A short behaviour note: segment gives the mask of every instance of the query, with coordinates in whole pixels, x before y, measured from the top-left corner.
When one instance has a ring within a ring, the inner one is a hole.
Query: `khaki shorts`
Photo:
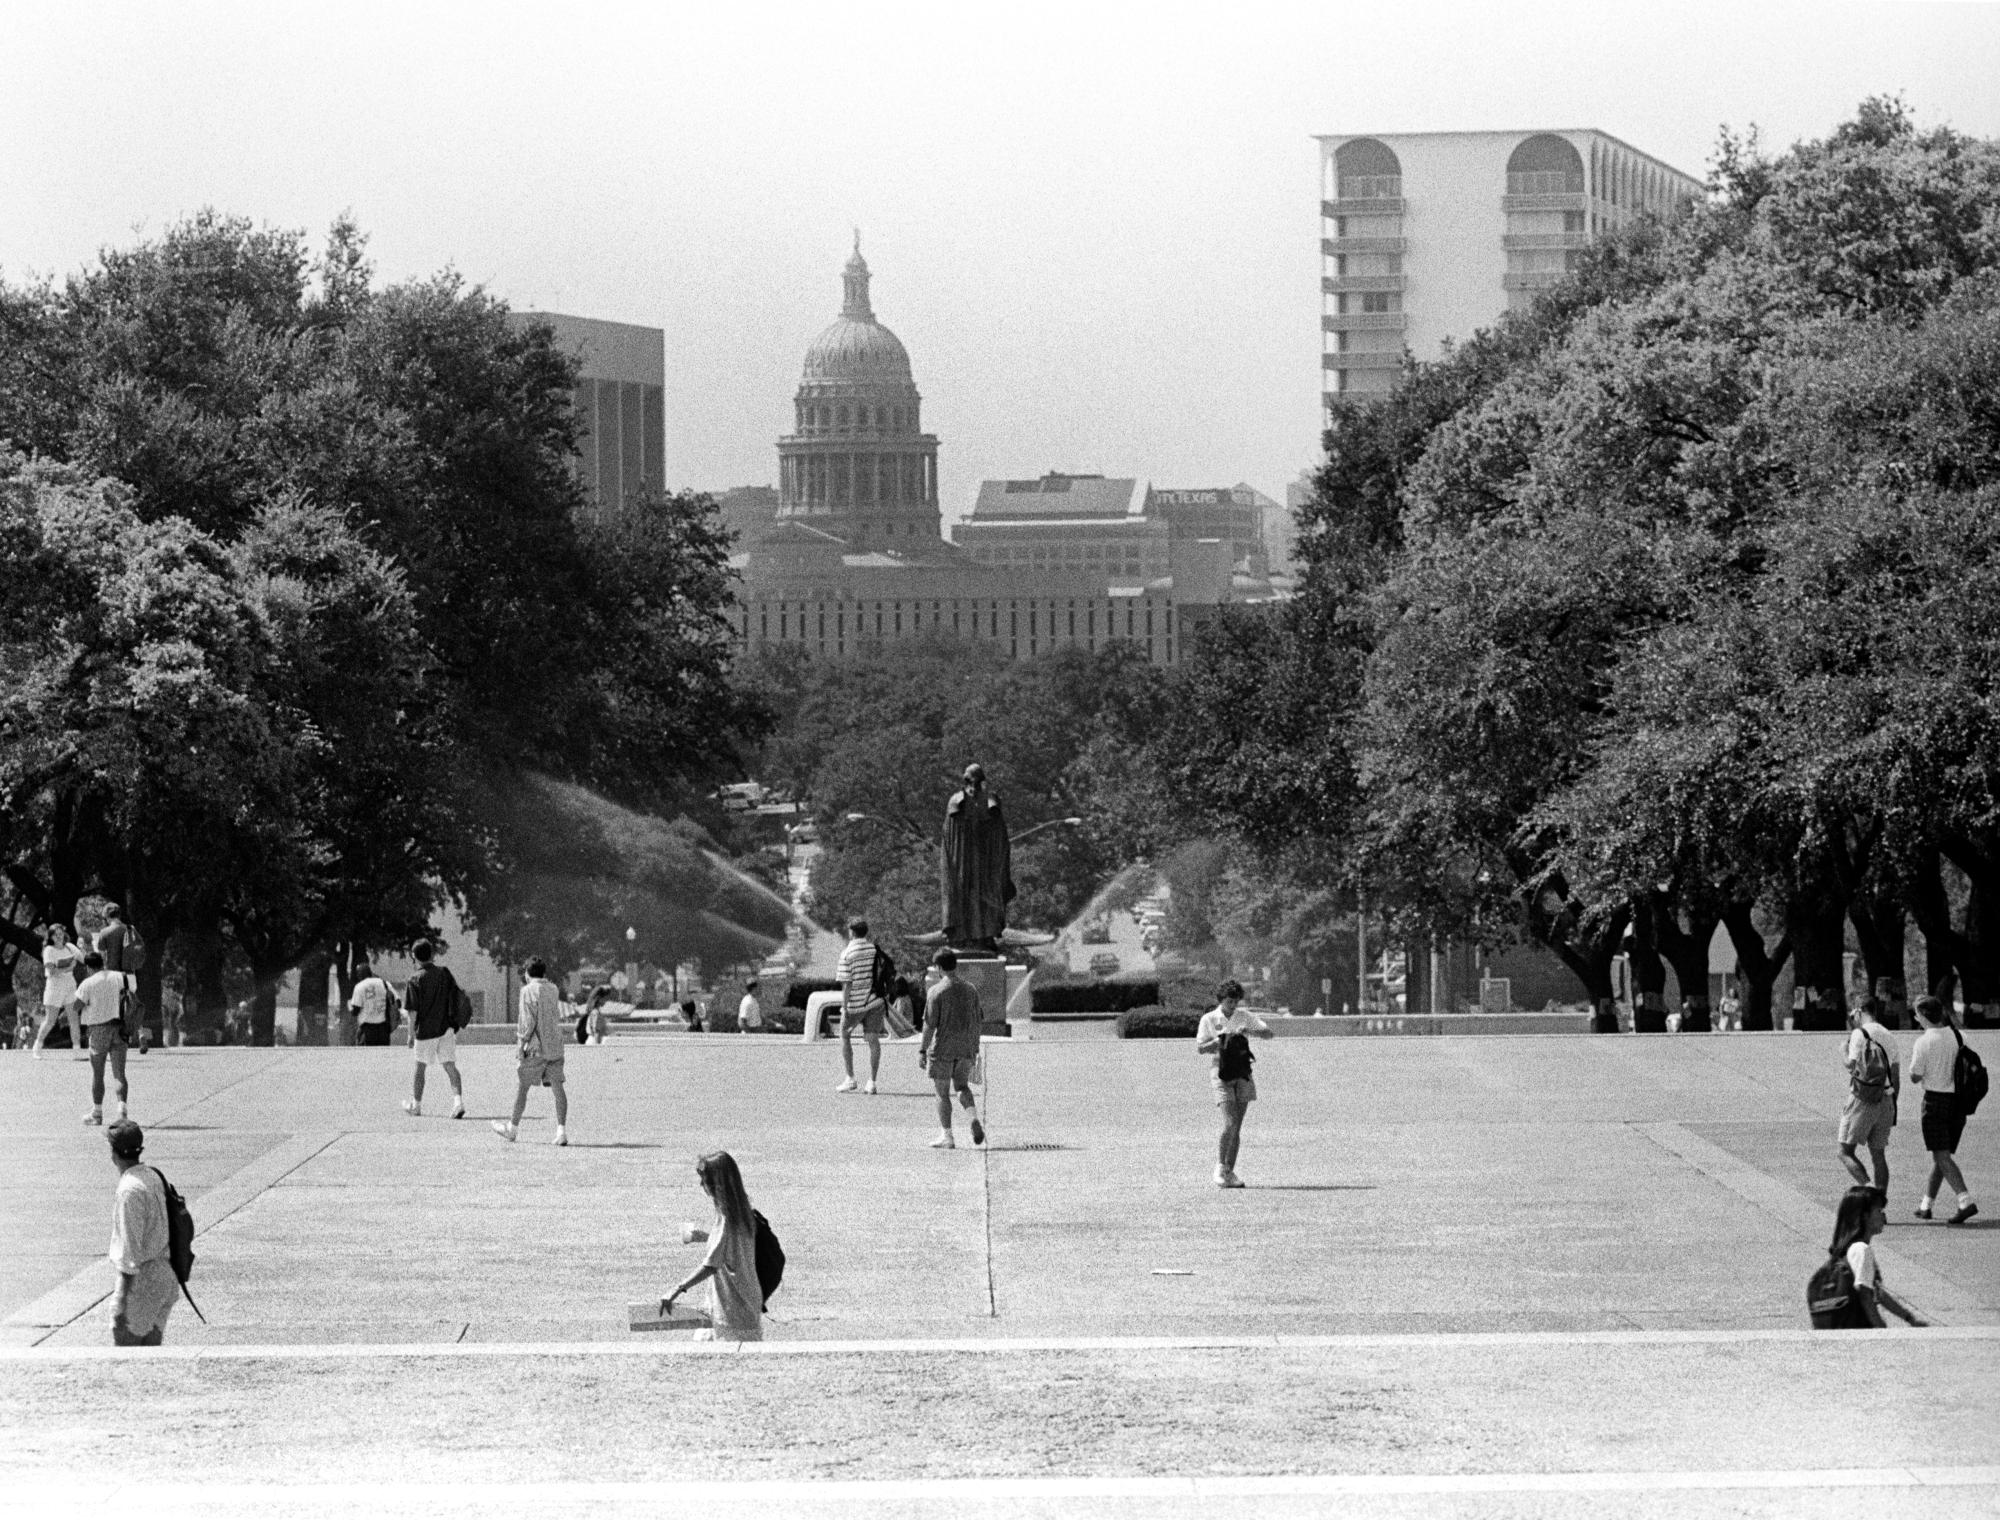
[[[564,1081],[565,1070],[563,1058],[548,1060],[538,1057],[520,1059],[518,1066],[518,1078],[524,1084],[532,1086],[546,1081],[551,1086],[561,1085]]]
[[[1258,1097],[1253,1079],[1239,1079],[1226,1081],[1218,1077],[1214,1079],[1215,1099],[1218,1106],[1246,1106]]]
[[[439,1065],[456,1063],[456,1031],[449,1031],[433,1039],[419,1039],[414,1042],[415,1057],[420,1064]]]
[[[874,999],[859,1011],[848,1013],[843,1006],[841,1021],[842,1028],[860,1027],[868,1034],[878,1036],[884,1032],[886,1005],[882,999]]]
[[[106,1054],[127,1049],[129,1044],[124,1037],[121,1026],[116,1020],[86,1026],[89,1051],[94,1054]]]
[[[930,1078],[935,1082],[949,1082],[960,1088],[969,1088],[972,1081],[975,1057],[943,1058],[934,1056],[929,1059],[927,1068]]]
[[[1896,1104],[1888,1098],[1867,1102],[1850,1095],[1839,1122],[1838,1143],[1843,1146],[1867,1147],[1871,1149],[1887,1147],[1895,1122]]]

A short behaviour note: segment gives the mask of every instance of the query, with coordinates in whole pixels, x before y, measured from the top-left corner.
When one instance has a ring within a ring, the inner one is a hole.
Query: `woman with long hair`
[[[67,1013],[74,1051],[83,1059],[84,1044],[79,1016],[71,1006],[77,990],[76,971],[81,964],[81,952],[71,941],[65,924],[53,923],[45,931],[45,947],[41,954],[45,978],[40,1025],[33,1044],[35,1059],[40,1059],[45,1043],[57,1020]]]
[[[670,1315],[675,1299],[704,1282],[708,1282],[711,1329],[697,1334],[697,1338],[736,1341],[760,1341],[764,1302],[756,1265],[756,1219],[736,1162],[727,1151],[715,1151],[699,1157],[695,1174],[715,1209],[715,1220],[708,1231],[691,1224],[684,1228],[684,1243],[708,1242],[702,1265],[661,1302],[661,1316]]]
[[[1917,1328],[1926,1322],[1892,1294],[1882,1283],[1870,1241],[1886,1226],[1885,1194],[1869,1185],[1848,1188],[1838,1206],[1829,1257],[1846,1259],[1854,1284],[1853,1315],[1846,1326],[1852,1328],[1886,1328],[1881,1312],[1884,1307]]]

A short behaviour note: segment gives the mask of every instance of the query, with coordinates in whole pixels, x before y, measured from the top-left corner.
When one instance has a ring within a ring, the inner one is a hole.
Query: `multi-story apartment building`
[[[516,324],[538,322],[553,327],[558,343],[580,361],[581,371],[573,400],[580,425],[579,468],[589,506],[599,514],[617,510],[643,484],[664,487],[664,332],[660,329],[547,312],[524,311],[510,314]]]
[[[1320,136],[1322,192],[1323,395],[1385,393],[1395,385],[1406,348],[1418,359],[1434,359],[1447,340],[1460,341],[1559,281],[1593,239],[1639,216],[1677,217],[1703,191],[1701,181],[1600,131],[1569,130]]]

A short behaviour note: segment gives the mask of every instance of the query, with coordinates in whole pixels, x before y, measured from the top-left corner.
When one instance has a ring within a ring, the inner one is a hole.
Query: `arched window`
[[[1335,151],[1336,193],[1340,199],[1396,198],[1401,196],[1400,164],[1395,154],[1384,144],[1372,138],[1357,138],[1344,143]]]
[[[1585,187],[1583,162],[1576,149],[1564,139],[1552,134],[1538,134],[1522,141],[1511,154],[1507,166],[1507,193],[1517,195],[1560,194],[1582,193]]]

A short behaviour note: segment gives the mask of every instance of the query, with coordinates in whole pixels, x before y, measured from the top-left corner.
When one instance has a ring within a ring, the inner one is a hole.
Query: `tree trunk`
[[[334,978],[334,1004],[329,1021],[329,1043],[342,1046],[354,1046],[357,1037],[354,1012],[349,1003],[357,978],[353,969],[359,955],[352,942],[342,942],[336,949],[332,959]]]
[[[1754,904],[1738,902],[1724,911],[1723,920],[1737,954],[1739,975],[1742,985],[1740,1028],[1744,1031],[1771,1031],[1774,1027],[1772,1001],[1774,982],[1791,954],[1791,941],[1788,935],[1781,936],[1776,946],[1767,951],[1762,934],[1755,923]]]
[[[200,1044],[228,1039],[229,1013],[225,974],[225,946],[219,931],[210,928],[185,935],[182,940],[192,974],[193,988],[193,1015],[191,1026],[184,1020],[183,1038],[193,1035]]]
[[[1849,917],[1855,930],[1872,995],[1884,1004],[1878,1015],[1889,1027],[1904,1027],[1909,1006],[1903,970],[1903,951],[1907,915],[1901,901],[1892,893],[1876,890],[1857,898],[1849,906]]]
[[[1967,1024],[1976,1026],[2000,1021],[2000,880],[1990,873],[1982,872],[1971,877],[1971,890],[1967,905],[1964,935],[1966,953],[1960,963]]]
[[[1844,908],[1838,901],[1825,896],[1807,895],[1789,905],[1788,915],[1794,958],[1795,986],[1803,996],[1802,1004],[1795,998],[1795,1028],[1802,1030],[1842,1030],[1846,1025],[1844,995]]]
[[[1657,918],[1648,901],[1635,907],[1628,950],[1633,986],[1633,1028],[1635,1033],[1663,1033],[1667,1031],[1665,997],[1665,966],[1658,951]]]
[[[1712,1032],[1712,1025],[1708,983],[1709,947],[1721,916],[1709,910],[1691,912],[1684,927],[1678,914],[1663,901],[1654,900],[1657,940],[1673,968],[1680,991],[1680,1028],[1682,1032]]]
[[[328,984],[333,958],[329,952],[320,949],[303,958],[298,969],[299,981],[298,1008],[298,1043],[302,1045],[330,1045],[328,1010]]]
[[[1626,920],[1621,912],[1597,935],[1580,938],[1552,931],[1546,932],[1531,919],[1530,926],[1534,938],[1556,954],[1583,986],[1592,1008],[1592,1032],[1614,1034],[1620,1032],[1612,976],[1612,967],[1618,953]]]
[[[271,1047],[276,1045],[275,1030],[277,997],[286,967],[257,966],[253,964],[253,990],[250,1005],[250,1045],[258,1047]]]

